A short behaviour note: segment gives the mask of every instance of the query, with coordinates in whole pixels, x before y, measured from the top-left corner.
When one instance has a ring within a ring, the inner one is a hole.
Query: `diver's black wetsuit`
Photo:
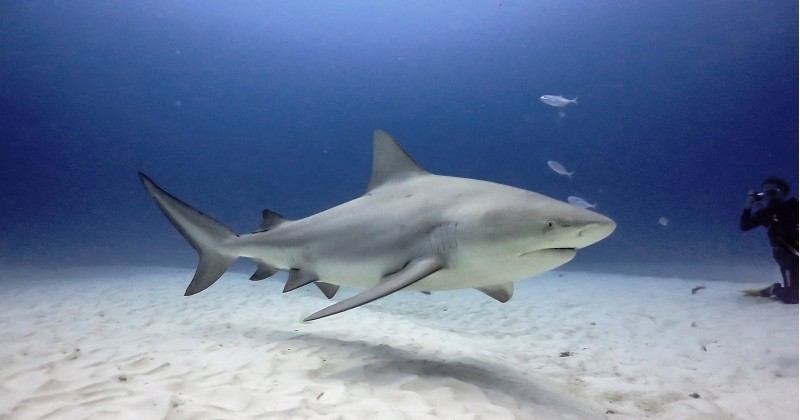
[[[768,235],[773,251],[773,256],[780,267],[783,278],[783,287],[777,287],[772,291],[783,303],[798,304],[798,257],[796,253],[798,248],[798,201],[793,197],[781,203],[771,203],[764,207],[753,212],[748,208],[743,211],[740,226],[743,231],[747,231],[759,226],[764,226],[768,228]]]

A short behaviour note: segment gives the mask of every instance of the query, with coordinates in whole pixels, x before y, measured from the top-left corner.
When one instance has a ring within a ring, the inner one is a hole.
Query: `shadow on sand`
[[[606,417],[598,413],[598,409],[574,399],[556,385],[547,386],[548,381],[535,379],[511,366],[482,361],[474,358],[451,359],[444,355],[426,354],[423,350],[415,351],[392,347],[388,345],[358,340],[349,341],[316,333],[301,333],[285,331],[262,331],[273,342],[278,339],[297,348],[317,348],[327,360],[338,360],[342,363],[330,364],[313,375],[323,380],[346,381],[366,381],[368,385],[375,387],[398,387],[398,377],[410,375],[418,377],[419,381],[412,387],[400,386],[407,390],[418,392],[424,396],[425,391],[441,387],[450,387],[456,396],[462,391],[467,395],[472,395],[471,385],[477,388],[494,404],[510,410],[518,416],[529,419],[537,418],[558,419],[601,419]]]

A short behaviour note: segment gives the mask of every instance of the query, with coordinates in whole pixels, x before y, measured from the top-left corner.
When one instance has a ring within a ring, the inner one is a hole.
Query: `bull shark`
[[[144,187],[166,217],[199,254],[199,264],[184,296],[193,295],[206,289],[218,280],[238,257],[252,258],[257,268],[250,280],[262,280],[280,271],[289,271],[283,293],[314,283],[330,300],[342,285],[367,290],[311,314],[303,321],[312,321],[358,307],[401,290],[421,292],[476,289],[501,302],[507,302],[513,295],[513,282],[553,269],[573,259],[577,250],[602,240],[611,234],[616,226],[610,218],[531,191],[481,180],[435,175],[423,170],[386,131],[375,130],[373,138],[373,162],[371,179],[364,195],[303,219],[289,220],[270,210],[263,210],[263,223],[253,233],[239,235],[165,191],[139,171]]]

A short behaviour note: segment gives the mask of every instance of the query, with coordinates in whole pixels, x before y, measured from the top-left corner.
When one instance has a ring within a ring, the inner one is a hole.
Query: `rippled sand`
[[[752,285],[698,280],[661,279],[603,274],[556,272],[519,282],[513,300],[503,305],[473,290],[424,294],[412,292],[399,293],[343,314],[308,323],[301,319],[330,303],[313,285],[283,295],[281,278],[251,283],[244,274],[229,273],[208,290],[192,297],[182,296],[193,271],[165,268],[104,268],[0,271],[0,418],[114,419],[253,418],[298,419],[477,419],[636,418],[781,419],[798,418],[798,311],[792,307],[761,298],[740,297],[739,290]],[[355,289],[342,289],[334,301],[353,294]],[[706,286],[692,295],[695,286]]]

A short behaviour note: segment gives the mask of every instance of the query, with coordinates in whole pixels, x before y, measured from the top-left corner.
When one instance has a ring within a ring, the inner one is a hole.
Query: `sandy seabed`
[[[741,296],[740,290],[755,284],[556,271],[517,283],[514,298],[505,305],[473,290],[432,293],[401,292],[343,314],[304,324],[302,318],[331,303],[313,285],[282,295],[283,277],[250,283],[244,273],[228,273],[210,289],[191,297],[182,297],[192,270],[152,267],[99,267],[56,270],[1,269],[0,283],[0,419],[252,419],[613,419],[644,418],[679,419],[798,419],[798,308],[767,299]],[[342,288],[334,301],[355,294],[357,290]]]

